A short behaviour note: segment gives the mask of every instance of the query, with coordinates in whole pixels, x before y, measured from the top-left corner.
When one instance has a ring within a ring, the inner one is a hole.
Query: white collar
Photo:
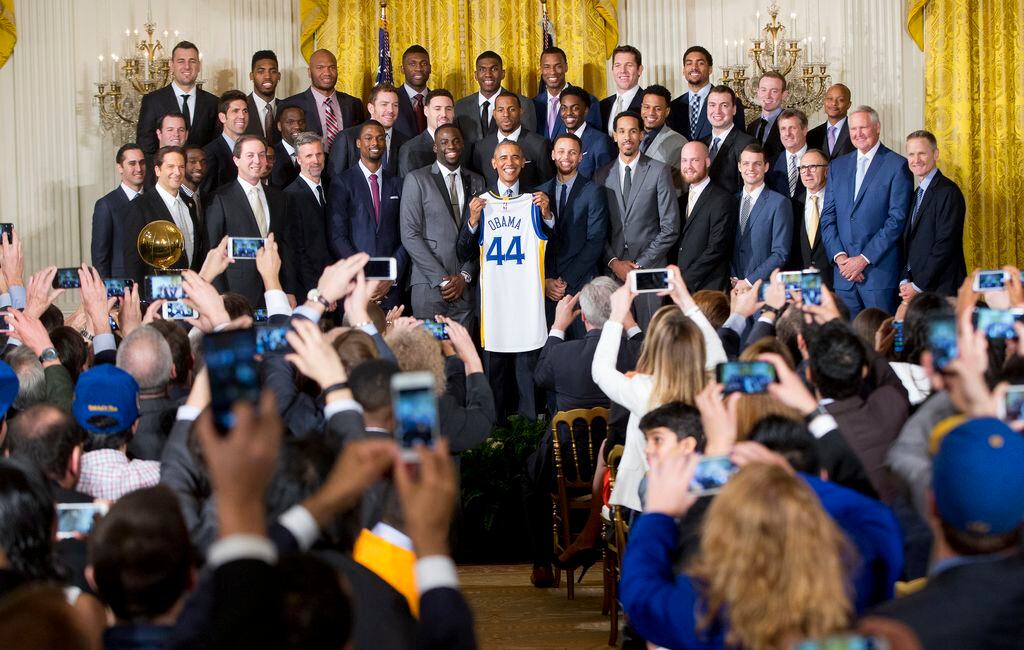
[[[790,158],[795,155],[797,159],[797,165],[799,165],[799,161],[808,150],[808,145],[805,143],[801,149],[794,154],[784,149],[784,152],[786,157],[787,163]]]
[[[282,138],[281,142],[289,156],[294,156],[297,151],[292,145]]]
[[[137,191],[127,186],[124,182],[120,182],[120,187],[130,202],[132,200],[141,193],[141,191]]]
[[[847,120],[847,116],[843,116],[839,121],[837,121],[834,125],[827,122],[827,128],[834,127],[838,130],[840,130]]]
[[[624,92],[620,93],[616,93],[617,97],[621,98],[624,106],[627,111],[630,104],[631,104],[634,98],[639,91],[640,87],[639,84]]]
[[[309,187],[314,194],[317,195],[316,187],[322,187],[322,183],[315,182],[302,173],[300,173],[299,176]],[[319,198],[319,196],[316,197]]]
[[[275,114],[277,101],[276,97],[271,99],[269,102],[265,101],[260,95],[252,91],[251,96],[259,114],[258,119],[262,120],[262,116],[266,110],[266,106],[270,105],[272,109],[275,109]],[[252,119],[253,115],[249,117]]]
[[[756,203],[760,196],[763,192],[766,186],[765,181],[764,183],[763,179],[761,185],[749,193],[745,188],[741,191],[744,196],[750,196],[751,198],[752,204]]]
[[[361,159],[357,164],[363,174],[365,181],[369,183],[369,178],[372,174],[376,174],[378,182],[382,181],[383,164],[376,172],[371,171],[366,167]]]
[[[573,134],[582,139],[582,135],[587,126],[587,122],[584,120],[576,131],[573,132]]]
[[[567,81],[566,84],[558,91],[553,95],[545,87],[545,91],[547,94],[547,103],[551,104],[550,103],[552,99],[559,99],[561,92],[563,92],[569,85]]]
[[[429,89],[425,88],[421,93],[418,92],[406,83],[403,83],[403,88],[406,92],[411,102],[417,94],[422,94],[425,102],[426,95],[429,93]]]
[[[496,134],[499,143],[506,139],[517,143],[521,135],[522,129],[522,124],[514,130],[514,131],[507,135],[502,134],[499,130]]]
[[[698,183],[690,185],[689,190],[690,193],[695,193],[699,196],[702,191],[711,183],[710,176],[706,176],[703,180]]]
[[[171,205],[181,200],[180,196],[180,192],[172,196],[158,181],[154,186],[157,192],[161,197],[165,204],[170,208]]]
[[[735,126],[734,122],[729,122],[728,126],[722,133],[718,134],[714,134],[714,128],[713,127],[711,137],[712,144],[715,138],[720,138],[723,143]]]
[[[171,81],[171,85],[175,92],[176,98],[180,98],[181,95],[186,94],[192,96],[196,94],[196,88],[194,87],[191,91],[186,91],[178,86],[175,81]]]
[[[640,159],[641,155],[637,155],[630,163],[626,163],[622,160],[621,153],[617,158],[618,163],[620,168],[624,168],[629,167],[633,173],[635,173],[639,159]]]
[[[260,194],[263,194],[263,184],[258,179],[255,185],[251,184],[247,181],[240,175],[236,176],[236,180],[242,189],[246,196],[248,196],[250,191],[254,188],[258,190]]]
[[[858,163],[862,159],[867,159],[869,162],[873,160],[874,157],[877,153],[881,145],[880,139],[869,151],[865,153],[861,153],[860,150],[857,150],[857,155]]]
[[[477,93],[478,101],[478,106],[482,108],[484,101],[489,102],[489,107],[494,108],[497,97],[502,93],[507,91],[500,85],[499,88],[490,98],[485,97],[482,92],[478,91]]]
[[[504,197],[507,191],[511,189],[513,193],[513,196],[518,196],[520,193],[520,182],[517,180],[512,186],[508,186],[503,183],[499,178],[496,183],[497,192],[500,196]]]
[[[461,180],[462,171],[461,173],[461,166],[456,167],[454,170],[450,170],[446,167],[442,166],[440,163],[436,163],[441,174],[443,178],[448,179],[452,173],[456,173]]]

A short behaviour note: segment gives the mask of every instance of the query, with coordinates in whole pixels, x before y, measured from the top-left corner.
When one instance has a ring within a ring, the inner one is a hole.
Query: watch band
[[[340,390],[345,390],[349,388],[347,381],[343,381],[330,385],[323,389],[322,394],[326,395],[332,392]]]
[[[819,404],[814,410],[804,417],[804,422],[808,425],[819,416],[830,415],[829,413],[823,405]]]

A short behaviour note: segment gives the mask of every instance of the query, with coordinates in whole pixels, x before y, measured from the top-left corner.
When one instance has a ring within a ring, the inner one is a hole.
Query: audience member
[[[129,374],[137,384],[138,398],[138,420],[134,434],[128,442],[128,450],[133,458],[148,460],[159,460],[171,428],[180,401],[169,398],[169,386],[175,367],[170,347],[161,333],[152,327],[144,326],[135,330],[125,338],[117,352],[117,367]]]

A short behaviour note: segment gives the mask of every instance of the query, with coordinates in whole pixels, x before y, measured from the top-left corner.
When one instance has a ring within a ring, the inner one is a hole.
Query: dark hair
[[[88,560],[93,569],[94,582],[100,595],[119,620],[131,622],[148,622],[170,610],[185,592],[189,585],[194,561],[189,534],[176,497],[167,486],[157,486],[131,492],[121,497],[95,526],[88,540]]]
[[[562,60],[567,62],[567,56],[564,50],[556,46],[551,46],[543,49],[541,55],[541,60],[545,55],[552,54],[556,54],[561,56],[564,59]]]
[[[158,130],[163,130],[166,119],[170,118],[175,119],[181,119],[184,123],[185,121],[184,115],[179,111],[175,110],[164,114],[160,118],[158,122]],[[186,131],[187,129],[187,122],[186,124]]]
[[[454,102],[454,98],[450,91],[446,89],[442,88],[437,88],[428,92],[424,100],[424,105],[429,105],[432,100],[437,97],[446,97]]]
[[[252,305],[246,297],[238,292],[228,291],[222,295],[224,306],[230,318],[233,319],[245,316],[253,317],[254,313]]]
[[[933,292],[920,292],[909,303],[904,318],[904,345],[903,352],[897,356],[897,360],[913,363],[919,363],[921,354],[928,346],[928,324],[932,317],[940,315],[953,315],[953,310],[946,298]]]
[[[622,112],[621,112],[614,117],[613,124],[613,131],[617,130],[617,124],[621,118],[629,118],[637,120],[638,127],[642,128],[643,122],[640,114],[632,110],[627,110]]]
[[[769,162],[768,161],[767,152],[763,146],[757,142],[753,142],[745,146],[741,151],[741,156],[743,152],[744,153],[752,153],[760,155],[765,163]]]
[[[814,336],[805,337],[809,359],[811,378],[822,397],[839,400],[858,394],[863,381],[862,373],[867,363],[867,355],[863,344],[860,339],[848,325],[835,319],[822,325]]]
[[[365,361],[378,358],[379,354],[372,338],[362,330],[354,329],[348,329],[340,334],[333,340],[332,344],[347,372],[351,373],[354,368]]]
[[[269,148],[266,140],[262,136],[249,134],[242,134],[236,141],[232,152],[233,158],[241,158],[244,144],[251,141],[257,141],[264,145],[265,149]]]
[[[499,66],[503,68],[503,61],[501,56],[495,52],[490,50],[487,50],[482,52],[476,57],[475,61],[475,65],[479,64],[481,60],[486,59],[494,59],[498,61]]]
[[[54,304],[50,304],[39,317],[41,322],[48,333],[59,327],[63,326],[65,322],[62,310]]]
[[[36,468],[13,459],[0,458],[0,546],[11,568],[22,576],[34,580],[56,578],[58,573],[56,568],[52,542],[55,514],[53,499],[45,481]]]
[[[402,55],[403,62],[406,56],[413,54],[423,54],[429,56],[429,52],[422,46],[418,44],[413,44],[408,47]]]
[[[804,424],[780,415],[769,415],[760,420],[750,433],[750,439],[783,456],[792,467],[798,472],[817,476],[822,468],[816,440]]]
[[[122,164],[127,151],[134,150],[142,151],[141,147],[137,144],[133,142],[129,142],[120,146],[117,151],[115,156],[115,160],[118,165]]]
[[[556,145],[559,140],[564,139],[569,139],[575,142],[579,147],[582,153],[582,142],[579,137],[572,133],[566,132],[562,132],[557,136],[552,143],[552,148]]]
[[[435,130],[435,140],[439,137],[438,135],[442,130],[446,129],[450,129],[454,130],[458,132],[460,136],[464,136],[459,126],[453,122],[438,126]]]
[[[77,383],[78,378],[89,358],[89,351],[80,333],[67,326],[60,326],[50,332],[50,338],[63,367],[67,370],[71,378],[72,384]]]
[[[560,101],[564,99],[567,95],[575,96],[578,97],[585,106],[589,109],[591,104],[590,95],[586,90],[580,87],[569,85],[560,93]]]
[[[974,533],[956,528],[948,524],[940,519],[943,536],[953,551],[962,556],[988,555],[1019,548],[1024,534],[1024,524],[1019,524],[1012,530],[1002,534],[986,535]]]
[[[494,96],[493,100],[493,104],[496,105],[499,98],[514,98],[517,104],[519,103],[518,97],[516,94],[504,89],[502,89]]]
[[[726,94],[730,96],[731,102],[734,107],[737,102],[737,98],[735,92],[732,88],[728,86],[723,84],[719,84],[712,87],[709,92],[709,97],[711,93]]]
[[[680,441],[688,437],[696,439],[696,451],[703,452],[706,442],[700,411],[693,406],[680,401],[669,402],[647,412],[640,420],[639,427],[644,433],[656,428],[665,428],[674,432]]]
[[[284,593],[284,615],[287,630],[284,648],[345,648],[352,632],[354,622],[352,600],[342,588],[338,571],[325,561],[309,554],[293,554],[281,558],[277,563]]]
[[[382,93],[389,93],[398,94],[398,89],[392,84],[384,82],[377,85],[372,88],[367,99],[367,103],[374,103],[379,95]]]
[[[386,131],[385,127],[378,121],[374,119],[367,119],[359,125],[358,137],[361,137],[364,130],[369,126],[374,126],[378,127],[384,131]]]
[[[685,50],[683,57],[683,62],[691,53],[700,53],[705,59],[709,66],[713,66],[713,59],[711,53],[702,46],[696,45],[695,46],[691,46]]]
[[[239,101],[247,102],[247,95],[238,89],[232,89],[225,92],[219,97],[218,104],[218,113],[226,114],[232,102]]]
[[[83,451],[88,452],[106,449],[118,450],[125,446],[131,441],[133,434],[131,427],[124,431],[112,433],[96,433],[88,431],[82,427],[82,434],[84,441]],[[88,417],[88,423],[99,428],[107,429],[117,425],[117,420],[110,415],[98,414]]]
[[[52,405],[46,404],[38,404],[27,409],[11,420],[6,441],[6,447],[12,456],[25,459],[49,478],[55,480],[62,478],[67,471],[74,449],[83,443],[81,431],[70,414]]]
[[[666,87],[655,84],[645,87],[641,96],[641,100],[648,95],[655,95],[663,98],[666,102],[666,106],[670,104],[672,100],[671,93]]]
[[[886,311],[875,307],[868,307],[858,313],[852,323],[852,327],[866,347],[870,349],[874,349],[875,343],[875,336],[882,325],[890,316]]]
[[[783,119],[787,119],[794,118],[798,119],[802,127],[806,129],[808,126],[808,119],[805,112],[797,108],[787,108],[782,111],[777,119],[777,122]]]
[[[194,49],[198,54],[199,48],[195,44],[191,42],[186,40],[182,40],[177,43],[172,49],[171,54],[171,59],[173,60],[175,53],[178,49]]]
[[[272,60],[276,66],[278,64],[278,59],[275,53],[271,50],[259,50],[252,55],[251,62],[251,69],[255,68],[258,61],[266,59]]]
[[[287,437],[283,443],[274,474],[268,488],[264,499],[268,518],[275,519],[292,507],[302,502],[318,490],[331,470],[337,453],[337,449],[331,449],[321,433],[315,431],[303,438]]]
[[[785,92],[788,86],[788,82],[784,76],[778,72],[774,70],[769,70],[760,77],[758,81],[758,86],[761,80],[765,78],[772,78],[780,80],[782,83],[782,91]]]
[[[808,147],[808,149],[804,152],[804,156],[808,155],[813,153],[818,155],[828,164],[829,156],[825,152],[818,148]]]
[[[182,148],[186,153],[186,160],[187,158],[187,153],[190,151],[198,151],[203,153],[205,159],[205,152],[202,146],[195,144],[185,144]]]
[[[625,53],[633,55],[638,66],[642,65],[642,56],[640,52],[636,47],[629,45],[621,45],[614,48],[610,59],[614,62],[616,54]]]
[[[172,320],[156,319],[149,324],[160,333],[168,343],[171,351],[174,369],[174,375],[171,380],[172,385],[180,387],[187,387],[189,383],[189,374],[194,364],[192,350],[188,336],[184,328],[177,322]]]
[[[154,157],[154,167],[162,167],[166,155],[174,153],[181,155],[184,163],[186,157],[185,150],[183,147],[175,145],[167,145],[169,146],[162,147],[157,151]]]
[[[401,371],[395,362],[387,359],[372,359],[363,362],[352,369],[349,375],[349,384],[353,394],[353,398],[367,411],[378,411],[391,405],[390,382],[392,377]]]

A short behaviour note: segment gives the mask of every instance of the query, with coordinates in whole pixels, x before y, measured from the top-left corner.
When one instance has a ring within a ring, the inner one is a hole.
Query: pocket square
[[[396,195],[395,195],[393,196],[388,197],[390,201],[391,200],[398,200],[400,196]]]

